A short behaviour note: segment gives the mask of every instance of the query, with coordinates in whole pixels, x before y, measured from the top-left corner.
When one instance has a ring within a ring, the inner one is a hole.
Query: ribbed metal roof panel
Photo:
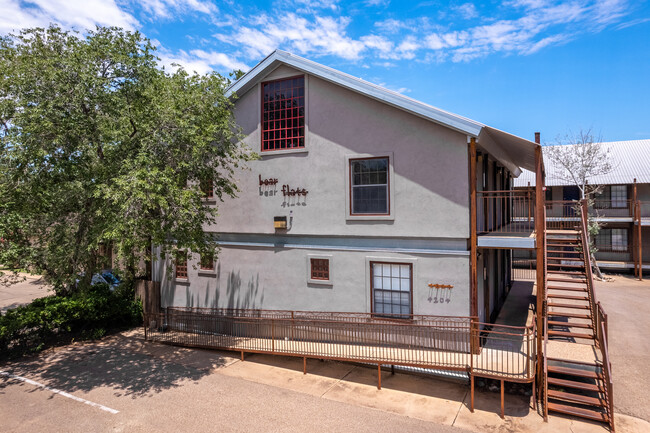
[[[610,162],[614,168],[612,172],[607,174],[593,177],[589,179],[589,184],[632,184],[636,177],[637,183],[650,183],[650,138],[640,140],[603,142],[602,146],[609,151]],[[567,183],[556,176],[564,169],[556,165],[546,156],[547,150],[550,146],[543,146],[544,161],[546,172],[546,186],[566,185]],[[521,175],[514,180],[515,187],[533,186],[535,185],[535,173],[524,169]]]

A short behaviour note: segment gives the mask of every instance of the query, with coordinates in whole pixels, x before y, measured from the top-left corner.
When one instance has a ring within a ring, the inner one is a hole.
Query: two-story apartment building
[[[613,169],[610,173],[599,175],[589,179],[590,185],[600,186],[600,192],[595,195],[591,212],[593,216],[601,225],[600,232],[595,239],[596,257],[600,268],[604,270],[633,270],[636,276],[640,270],[650,271],[650,139],[629,141],[605,142],[600,145],[607,154]],[[578,220],[574,207],[576,201],[580,199],[580,193],[577,187],[566,182],[559,174],[564,169],[551,159],[546,157],[546,186],[545,195],[547,218],[551,226],[572,225]],[[525,170],[514,182],[516,189],[522,191],[535,186],[535,176],[533,172]]]
[[[239,197],[219,203],[219,223],[204,229],[218,234],[221,250],[217,259],[201,258],[175,264],[170,276],[164,262],[155,267],[154,279],[161,282],[162,306],[178,306],[360,312],[396,317],[412,314],[477,317],[488,322],[499,308],[509,287],[510,247],[535,248],[534,238],[528,236],[519,244],[510,237],[477,240],[476,225],[471,224],[472,212],[478,213],[485,234],[501,223],[505,215],[499,207],[483,208],[471,195],[512,189],[512,180],[524,169],[534,170],[537,144],[428,105],[283,51],[275,51],[233,85],[230,91],[236,96],[235,115],[244,135],[244,143],[261,155],[238,174]]]

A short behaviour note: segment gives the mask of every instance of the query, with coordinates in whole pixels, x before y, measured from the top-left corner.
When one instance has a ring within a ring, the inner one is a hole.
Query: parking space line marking
[[[51,392],[71,399],[100,409],[110,413],[115,414],[119,413],[119,411],[84,399],[70,394],[59,389],[53,388],[27,378],[15,375],[5,371],[0,371],[0,375],[4,376],[21,381],[42,388]]]

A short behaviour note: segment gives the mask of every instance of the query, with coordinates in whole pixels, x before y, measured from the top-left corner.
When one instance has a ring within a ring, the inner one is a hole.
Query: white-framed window
[[[610,189],[611,199],[611,204],[612,208],[627,208],[627,185],[611,185]]]
[[[413,310],[412,306],[413,298],[413,263],[398,263],[374,261],[370,261],[370,269],[371,277],[370,281],[371,291],[371,313],[381,316],[399,318],[410,318]]]
[[[347,189],[346,202],[346,218],[350,220],[377,220],[394,219],[394,187],[393,156],[391,152],[377,155],[346,155],[346,185]]]
[[[611,229],[611,245],[613,251],[628,251],[628,230],[623,228],[623,229],[619,228]]]
[[[329,285],[333,284],[332,255],[312,254],[307,254],[307,282],[312,284]]]

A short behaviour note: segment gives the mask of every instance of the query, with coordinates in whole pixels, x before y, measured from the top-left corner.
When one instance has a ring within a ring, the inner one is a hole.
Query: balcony
[[[521,248],[528,249],[535,248],[535,210],[536,202],[533,190],[503,190],[501,191],[477,191],[477,239],[478,247],[491,248]]]

